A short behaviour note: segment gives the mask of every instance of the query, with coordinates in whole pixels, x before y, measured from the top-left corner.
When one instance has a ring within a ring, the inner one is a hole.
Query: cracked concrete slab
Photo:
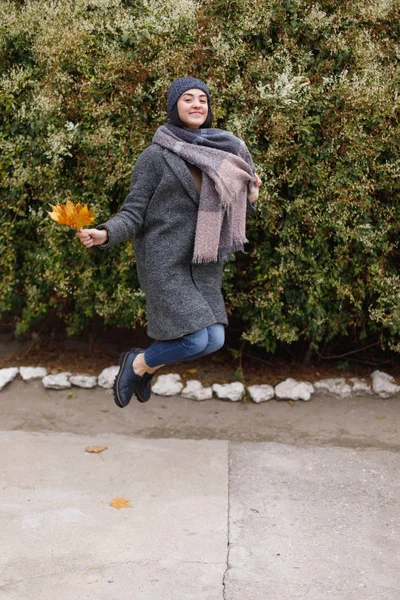
[[[317,600],[398,600],[400,585],[399,569],[400,559],[400,465],[397,453],[386,451],[369,450],[360,451],[344,448],[297,447],[273,443],[261,444],[231,444],[230,472],[229,567],[225,576],[225,600],[275,600],[279,598]]]
[[[279,600],[398,600],[400,545],[400,465],[397,452],[387,450],[285,445],[277,443],[234,443],[212,440],[143,439],[114,434],[86,436],[69,433],[37,432],[0,432],[0,600],[54,600],[127,598],[137,600]],[[129,498],[133,508],[116,510],[108,505],[115,496]],[[109,448],[98,455],[84,452],[87,445],[105,445]]]
[[[71,434],[12,432],[0,432],[0,520],[0,599],[5,600],[25,600],[29,598],[68,600],[72,598],[94,598],[98,600],[117,598],[208,600],[222,600],[222,579],[226,568],[227,538],[228,441],[146,440],[111,434],[91,437]],[[128,497],[133,508],[114,510],[109,504],[114,497]],[[87,445],[106,445],[109,449],[99,454],[85,453]]]

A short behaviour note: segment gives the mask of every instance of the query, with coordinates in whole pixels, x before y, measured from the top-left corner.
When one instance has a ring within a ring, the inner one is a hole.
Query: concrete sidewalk
[[[397,452],[325,447],[299,447],[273,443],[233,443],[221,440],[140,439],[110,433],[91,437],[66,433],[9,432],[0,432],[0,600],[79,600],[89,598],[102,600],[398,600],[400,594],[400,470]],[[115,497],[128,497],[133,507],[117,510],[108,504]],[[89,445],[105,445],[109,448],[100,454],[87,454],[84,448]]]

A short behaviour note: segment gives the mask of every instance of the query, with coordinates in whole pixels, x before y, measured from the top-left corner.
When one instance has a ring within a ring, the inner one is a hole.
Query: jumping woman
[[[172,83],[168,91],[168,123],[158,128],[149,147],[140,154],[134,167],[129,194],[119,212],[109,220],[93,229],[79,230],[76,235],[87,249],[95,245],[105,249],[128,239],[133,240],[139,282],[145,294],[148,322],[148,335],[156,340],[147,350],[136,348],[121,354],[118,373],[113,386],[114,400],[121,409],[128,405],[133,395],[141,402],[149,400],[151,393],[151,378],[158,368],[181,361],[196,359],[216,351],[224,345],[224,329],[228,322],[221,289],[224,259],[242,248],[246,240],[245,232],[246,213],[255,210],[253,206],[258,197],[261,181],[255,173],[252,159],[244,142],[229,132],[211,127],[213,119],[210,92],[206,84],[197,78],[182,77]]]

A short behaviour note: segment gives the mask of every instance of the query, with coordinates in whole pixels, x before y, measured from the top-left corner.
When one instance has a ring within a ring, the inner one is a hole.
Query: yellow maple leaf
[[[94,217],[92,211],[89,210],[87,205],[83,206],[79,203],[75,205],[69,200],[67,200],[65,205],[58,203],[56,206],[50,205],[53,210],[48,213],[51,219],[60,224],[65,225],[77,230],[94,222]]]
[[[119,510],[121,508],[128,508],[133,506],[130,503],[128,498],[120,498],[116,497],[110,502],[110,506],[111,506]]]
[[[85,448],[85,451],[89,453],[99,453],[107,449],[107,446],[89,446]]]

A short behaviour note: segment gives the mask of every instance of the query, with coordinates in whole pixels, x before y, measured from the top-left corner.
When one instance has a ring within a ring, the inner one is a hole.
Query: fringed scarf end
[[[218,249],[217,255],[210,256],[206,256],[199,253],[193,254],[192,264],[204,264],[215,263],[219,262],[223,260],[228,260],[235,252],[244,252],[244,243],[247,243],[249,241],[245,238],[244,242],[239,242],[232,245],[229,249],[223,248]]]

